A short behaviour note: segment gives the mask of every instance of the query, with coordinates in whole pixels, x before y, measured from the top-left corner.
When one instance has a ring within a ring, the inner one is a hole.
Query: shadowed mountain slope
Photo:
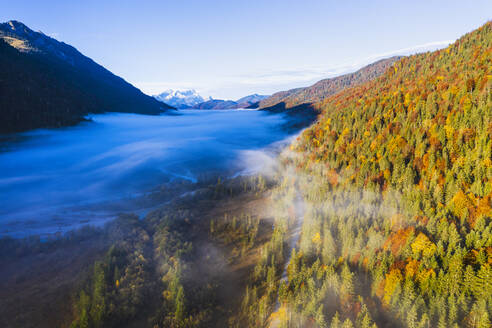
[[[12,21],[0,25],[0,111],[2,119],[0,121],[0,133],[17,132],[36,128],[57,127],[75,124],[83,120],[85,115],[92,113],[115,112],[124,112],[146,114],[158,114],[172,107],[162,103],[142,93],[141,91],[88,58],[71,46],[47,36],[40,32],[35,32],[20,22]]]

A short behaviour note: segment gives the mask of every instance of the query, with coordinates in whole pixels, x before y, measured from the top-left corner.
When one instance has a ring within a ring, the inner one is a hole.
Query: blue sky
[[[115,1],[17,0],[3,2],[0,21],[16,20],[74,46],[86,55],[149,94],[155,94],[170,88],[194,88],[203,95],[218,98],[235,99],[251,93],[268,94],[289,88],[308,85],[320,79],[353,70],[378,58],[398,53],[406,54],[441,47],[492,19],[492,0],[458,1],[383,1],[259,0],[199,1],[185,0],[137,1],[123,0]]]

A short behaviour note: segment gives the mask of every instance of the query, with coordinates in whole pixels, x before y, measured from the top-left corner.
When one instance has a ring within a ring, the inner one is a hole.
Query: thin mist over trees
[[[318,105],[322,110],[321,118],[300,136],[284,159],[285,165],[283,181],[275,190],[272,197],[277,206],[275,230],[251,278],[237,328],[246,320],[250,326],[293,327],[459,327],[489,327],[492,296],[491,239],[492,149],[490,119],[492,115],[492,26],[490,22],[443,50],[407,57],[397,62],[381,77],[360,86],[342,91]],[[295,249],[285,249],[296,205],[293,198],[299,192],[306,208],[300,240]],[[282,269],[289,253],[287,280],[281,281]]]

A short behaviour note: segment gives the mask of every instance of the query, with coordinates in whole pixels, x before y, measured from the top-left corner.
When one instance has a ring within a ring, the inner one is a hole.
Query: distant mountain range
[[[321,80],[309,87],[292,89],[285,91],[278,92],[267,98],[259,101],[259,109],[278,111],[287,110],[298,106],[318,103],[331,96],[343,90],[369,81],[383,74],[391,65],[402,57],[397,56],[389,58],[383,59],[368,65],[355,72],[331,78]]]
[[[201,96],[193,89],[187,90],[182,91],[169,89],[158,95],[155,95],[154,98],[158,100],[168,104],[174,107],[179,109],[183,109],[190,108],[201,103],[205,102],[205,99]]]
[[[246,96],[235,101],[231,100],[210,99],[200,104],[195,105],[193,108],[198,109],[227,109],[250,108],[257,108],[261,100],[268,98],[268,96],[255,94],[251,94],[253,95]]]
[[[174,90],[171,89],[153,97],[158,100],[166,103],[179,109],[193,108],[194,109],[226,109],[249,108],[257,108],[260,101],[269,97],[264,95],[254,94],[241,98],[235,101],[229,100],[214,99],[210,96],[207,100],[201,96],[193,89],[187,90]]]
[[[158,114],[172,107],[142,93],[141,91],[82,54],[70,45],[58,41],[40,32],[35,32],[22,23],[15,21],[0,24],[0,108],[1,114],[0,133],[18,132],[35,128],[64,126],[79,123],[88,113],[123,112],[149,114]]]
[[[161,94],[153,97],[178,108],[211,109],[259,108],[265,110],[277,112],[293,109],[306,113],[306,110],[313,111],[312,104],[316,104],[345,89],[359,85],[371,80],[383,74],[393,63],[402,58],[400,55],[388,58],[379,60],[360,69],[355,72],[321,80],[309,87],[297,88],[278,92],[270,96],[254,94],[239,99],[235,101],[210,98],[206,100],[193,90],[178,91],[168,90]],[[309,120],[315,116],[309,115]]]
[[[269,96],[256,94],[254,94],[241,98],[236,101],[238,105],[238,108],[256,108],[262,100],[266,99],[271,96]]]
[[[230,100],[212,99],[210,99],[194,106],[193,105],[193,109],[236,109],[238,104],[237,102]]]

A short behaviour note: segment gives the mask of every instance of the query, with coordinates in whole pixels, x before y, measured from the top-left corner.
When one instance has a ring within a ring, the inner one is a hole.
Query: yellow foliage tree
[[[393,269],[388,273],[386,275],[384,290],[384,303],[389,304],[392,296],[397,288],[398,287],[400,286],[400,282],[401,282],[403,278],[401,273],[399,269]]]
[[[312,242],[317,245],[320,245],[321,243],[321,237],[319,232],[316,232],[312,238]]]
[[[428,237],[424,234],[423,233],[419,233],[415,240],[411,245],[412,250],[415,256],[418,256],[422,251],[422,255],[426,257],[430,257],[431,256],[435,253],[436,249],[436,245],[430,241]]]

